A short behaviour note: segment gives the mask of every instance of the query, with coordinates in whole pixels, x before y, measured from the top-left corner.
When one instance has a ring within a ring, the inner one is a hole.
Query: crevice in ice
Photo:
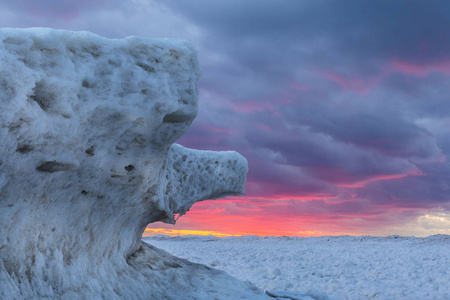
[[[47,111],[51,106],[52,102],[56,101],[55,100],[55,94],[46,87],[45,81],[38,81],[32,91],[32,94],[30,95],[30,99],[34,100],[41,108],[42,110]]]
[[[28,153],[35,150],[34,146],[33,146],[29,144],[19,144],[16,149],[17,152],[24,154]]]
[[[192,117],[191,115],[187,115],[180,112],[173,112],[175,113],[171,113],[164,116],[163,121],[165,123],[187,123],[192,121]]]
[[[89,147],[89,148],[85,150],[85,153],[90,156],[94,156],[95,154],[95,150],[94,146],[93,146]]]
[[[39,171],[42,172],[55,173],[53,172],[67,171],[73,170],[77,167],[74,164],[55,161],[46,161],[35,168]]]
[[[95,83],[92,83],[94,82],[87,79],[83,79],[82,82],[82,87],[90,89],[95,88]]]
[[[125,166],[124,169],[129,172],[130,172],[134,169],[136,168],[132,165],[127,165],[129,166]]]
[[[137,65],[138,66],[140,67],[147,72],[151,73],[155,73],[156,72],[154,68],[151,66],[141,62],[138,62]]]

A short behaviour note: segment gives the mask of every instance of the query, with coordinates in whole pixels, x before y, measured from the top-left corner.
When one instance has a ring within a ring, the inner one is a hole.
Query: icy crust
[[[0,299],[34,298],[131,299],[153,299],[147,296],[166,293],[164,284],[149,283],[154,276],[169,281],[181,270],[188,272],[192,266],[185,263],[186,268],[175,268],[172,274],[164,270],[151,271],[156,265],[151,263],[139,268],[131,262],[141,247],[141,236],[147,224],[156,221],[175,223],[174,214],[184,214],[195,201],[242,193],[247,167],[246,160],[237,154],[194,151],[173,144],[189,127],[197,113],[198,90],[195,83],[200,75],[196,51],[188,42],[176,40],[130,37],[123,39],[108,39],[86,32],[73,32],[34,28],[30,29],[0,29],[0,190]],[[247,286],[235,285],[244,294],[251,290]],[[187,284],[182,277],[174,281],[178,285]],[[198,290],[203,287],[193,274]],[[155,251],[146,252],[149,260]]]
[[[450,235],[435,235],[424,238],[394,236],[384,237],[362,236],[330,236],[302,238],[298,237],[261,237],[253,236],[218,238],[210,236],[201,237],[197,236],[170,237],[164,236],[149,237],[144,240],[175,255],[222,270],[241,280],[246,280],[265,290],[268,295],[282,299],[315,299],[328,300],[361,299],[400,299],[404,300],[417,299],[450,299],[450,273],[449,269],[450,255]]]
[[[247,162],[242,156],[235,152],[231,151],[216,152],[212,151],[203,151],[188,149],[176,144],[171,147],[166,160],[166,164],[163,168],[165,172],[163,188],[164,192],[165,202],[169,204],[172,211],[180,216],[186,213],[195,202],[210,199],[215,199],[229,195],[240,195],[244,193],[245,175],[248,170]],[[172,192],[177,190],[177,194]]]

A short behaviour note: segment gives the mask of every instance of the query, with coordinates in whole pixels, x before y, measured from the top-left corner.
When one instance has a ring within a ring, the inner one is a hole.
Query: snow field
[[[177,256],[222,270],[243,281],[250,281],[260,288],[271,291],[299,291],[314,295],[322,299],[450,299],[450,235],[437,235],[424,238],[402,237],[397,236],[385,237],[353,237],[349,236],[300,238],[296,237],[257,237],[253,236],[224,238],[192,236],[176,237],[159,236],[143,238],[146,242],[163,249]]]

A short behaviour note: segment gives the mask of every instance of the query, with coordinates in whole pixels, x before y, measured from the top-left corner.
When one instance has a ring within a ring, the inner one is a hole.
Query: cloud
[[[359,212],[359,218],[370,218],[371,211],[380,213],[379,224],[383,223],[381,215],[397,215],[399,220],[412,220],[417,214],[402,213],[401,208],[427,209],[448,203],[446,181],[450,170],[445,158],[449,150],[447,123],[450,106],[448,99],[448,68],[450,40],[444,33],[450,28],[450,21],[439,12],[447,10],[448,3],[426,3],[415,1],[378,2],[362,3],[358,1],[311,1],[293,2],[255,1],[218,3],[195,0],[178,3],[169,0],[171,8],[202,28],[206,37],[200,45],[216,58],[203,62],[205,83],[201,88],[201,100],[209,104],[200,108],[199,121],[219,127],[223,124],[233,128],[234,134],[217,133],[213,149],[235,148],[248,157],[250,168],[247,190],[251,196],[307,195],[311,197],[322,194],[337,198],[345,204],[330,204],[317,198],[307,202],[295,202],[286,210],[302,219],[303,213],[314,208],[324,216],[342,216],[355,210]],[[280,215],[285,206],[264,208]],[[192,133],[200,133],[200,123],[194,123]],[[202,135],[207,140],[212,132]]]
[[[434,211],[427,214],[418,218],[418,221],[421,227],[425,229],[430,229],[445,230],[446,232],[450,232],[450,212],[440,209],[441,210]]]
[[[69,20],[78,17],[81,12],[86,10],[95,9],[113,4],[117,4],[117,1],[113,1],[109,2],[104,0],[97,0],[87,1],[83,0],[77,1],[63,0],[59,1],[45,0],[36,1],[28,0],[19,0],[15,1],[0,1],[1,6],[16,11],[27,14],[31,16]]]
[[[355,68],[362,74],[369,74],[378,68],[378,60],[390,57],[424,62],[446,57],[450,46],[450,40],[445,33],[445,29],[450,27],[450,22],[442,12],[447,10],[450,4],[443,2],[424,3],[420,1],[388,1],[364,3],[356,0],[338,1],[305,1],[297,2],[287,1],[251,0],[244,3],[240,1],[214,2],[198,0],[188,0],[181,3],[177,1],[167,1],[172,9],[188,17],[191,21],[208,30],[210,43],[219,43],[223,51],[231,55],[250,68],[267,69],[270,60],[289,67],[301,65],[312,65],[316,67],[338,67],[355,72]]]

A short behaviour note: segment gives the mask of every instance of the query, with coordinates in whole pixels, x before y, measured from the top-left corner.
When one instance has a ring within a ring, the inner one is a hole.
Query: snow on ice
[[[195,49],[186,41],[132,37],[121,39],[108,39],[86,32],[74,32],[35,28],[31,29],[0,29],[0,230],[0,299],[269,299],[264,292],[223,272],[181,259],[141,242],[141,236],[148,223],[158,221],[175,223],[175,214],[182,215],[197,201],[242,193],[247,169],[247,161],[235,152],[214,152],[190,150],[173,144],[189,127],[196,115],[198,95],[196,82],[200,74]]]
[[[143,240],[178,256],[225,271],[241,280],[248,281],[265,290],[269,294],[288,299],[391,299],[424,299],[443,300],[450,299],[450,235],[436,235],[425,238],[391,236],[389,237],[352,236],[300,238],[296,237],[259,237],[253,236],[218,238],[210,236],[205,237],[195,236],[173,237],[161,236],[147,237]]]

